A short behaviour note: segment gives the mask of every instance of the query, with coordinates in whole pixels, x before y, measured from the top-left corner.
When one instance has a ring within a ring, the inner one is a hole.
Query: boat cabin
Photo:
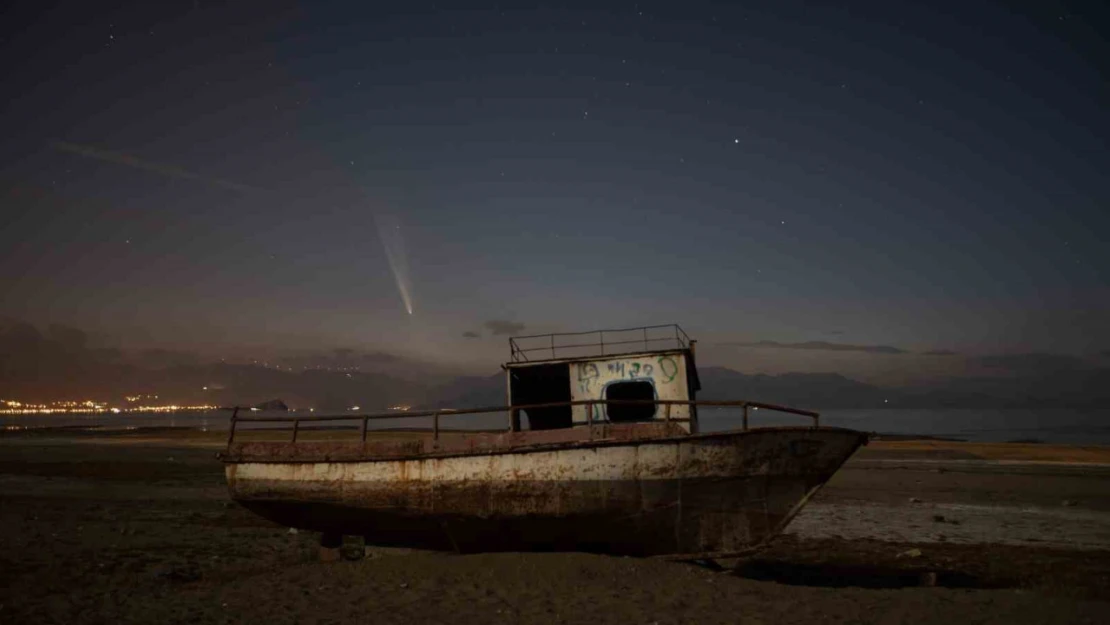
[[[672,421],[690,433],[697,432],[696,407],[692,405],[648,403],[663,400],[693,402],[700,387],[694,360],[695,342],[676,324],[574,333],[557,333],[510,338],[511,361],[505,364],[509,405],[512,410],[512,429],[549,430],[596,424]],[[531,408],[516,408],[543,404],[566,404]],[[521,412],[527,418],[527,428],[522,427]]]

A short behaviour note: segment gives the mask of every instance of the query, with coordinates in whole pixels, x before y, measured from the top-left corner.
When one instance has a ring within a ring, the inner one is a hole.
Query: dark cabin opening
[[[565,362],[561,364],[537,365],[511,369],[510,377],[510,390],[513,405],[523,405],[571,401],[570,368]],[[527,410],[523,411],[528,421],[528,428],[534,430],[542,430],[568,428],[572,426],[572,414],[570,405],[559,407]]]
[[[637,400],[652,401],[656,399],[654,386],[650,382],[643,381],[614,382],[605,388],[606,400]],[[656,411],[656,404],[625,405],[611,404],[607,406],[607,414],[610,421],[617,422],[629,422],[650,420],[654,418]]]

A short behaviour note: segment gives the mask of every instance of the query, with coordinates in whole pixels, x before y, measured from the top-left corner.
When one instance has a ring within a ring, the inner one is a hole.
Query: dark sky
[[[492,336],[489,320],[522,323],[528,332],[679,322],[701,341],[707,359],[748,371],[839,370],[864,377],[958,370],[957,358],[921,353],[949,349],[963,356],[1033,352],[1094,355],[1110,347],[1110,220],[1107,9],[1103,3],[705,2],[456,5],[448,2],[22,2],[3,13],[0,173],[4,226],[0,234],[1,314],[38,323],[61,322],[89,329],[109,343],[171,345],[206,351],[342,345],[381,349],[441,362],[498,362],[508,355],[503,336]]]

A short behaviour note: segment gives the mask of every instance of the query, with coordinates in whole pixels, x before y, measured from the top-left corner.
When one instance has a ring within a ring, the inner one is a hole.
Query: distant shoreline
[[[1110,465],[1110,444],[1077,444],[1022,441],[1000,442],[979,442],[924,435],[874,435],[853,461],[880,462],[884,463],[898,461],[915,462],[951,461],[961,464],[1005,463]],[[226,445],[227,430],[189,426],[49,426],[14,429],[0,429],[0,442],[7,441],[14,443],[41,440],[122,444],[219,448]],[[355,426],[328,426],[300,429],[300,441],[325,440],[356,440],[359,428]],[[282,440],[293,428],[240,429],[236,437],[262,440]],[[427,428],[383,428],[368,431],[368,437],[417,437],[431,433]],[[458,429],[440,428],[441,434],[457,436],[471,434],[500,432],[504,429]],[[269,434],[282,434],[282,438],[275,438]]]
[[[821,412],[821,425],[847,428],[867,433],[876,441],[927,440],[958,442],[1009,442],[1027,444],[1110,445],[1110,410],[1091,413],[1067,410],[1051,411],[981,411],[975,410],[913,411],[890,409],[886,410],[841,411],[829,410]],[[149,414],[0,416],[0,432],[51,428],[57,432],[90,429],[104,430],[164,427],[226,432],[230,422],[230,413],[225,411]],[[505,427],[508,418],[503,414],[492,413],[487,415],[451,415],[441,418],[440,425],[444,431],[499,431]],[[395,416],[369,423],[371,428],[380,431],[403,432],[432,427],[432,417],[414,417],[411,413],[399,412]],[[708,432],[736,429],[743,420],[740,411],[714,410],[700,415],[700,430]],[[751,426],[810,425],[808,418],[759,413],[751,416]],[[315,424],[301,423],[303,431],[329,427],[355,429],[359,426],[359,415],[351,415],[349,420]],[[240,420],[237,430],[286,426],[281,423],[248,423]],[[319,414],[299,413],[280,413],[288,417],[317,416]]]

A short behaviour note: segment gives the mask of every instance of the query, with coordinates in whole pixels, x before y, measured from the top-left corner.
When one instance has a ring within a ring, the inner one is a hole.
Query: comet
[[[397,217],[388,214],[378,213],[374,217],[379,236],[392,274],[398,289],[403,304],[408,314],[413,315],[413,303],[412,286],[409,273],[408,257],[406,251],[400,221]]]

